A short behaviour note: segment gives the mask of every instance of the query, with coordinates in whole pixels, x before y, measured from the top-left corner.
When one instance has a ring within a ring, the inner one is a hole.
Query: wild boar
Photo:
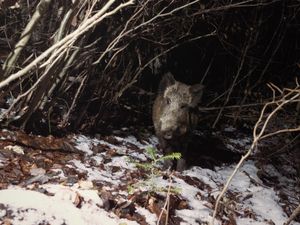
[[[201,100],[204,86],[200,84],[188,85],[175,80],[173,75],[168,71],[163,77],[159,85],[158,93],[153,105],[152,116],[155,132],[159,140],[159,143],[165,154],[169,154],[172,152],[179,152],[182,154],[182,158],[177,162],[176,169],[177,171],[181,171],[185,169],[186,165],[185,155],[186,155],[188,140],[190,133],[197,123],[197,117],[192,112]],[[171,167],[175,166],[172,161],[168,161],[163,165],[166,167]]]

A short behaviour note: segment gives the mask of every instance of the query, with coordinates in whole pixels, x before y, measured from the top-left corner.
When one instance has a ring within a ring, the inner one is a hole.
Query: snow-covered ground
[[[142,163],[149,162],[150,158],[146,152],[147,148],[156,146],[157,142],[156,138],[152,136],[142,141],[133,136],[123,137],[115,136],[108,140],[92,138],[81,135],[73,136],[76,149],[85,155],[54,162],[45,168],[37,166],[30,169],[30,176],[17,184],[11,184],[0,190],[0,219],[3,224],[29,225],[34,224],[65,224],[70,225],[149,224],[153,225],[157,223],[159,215],[155,210],[158,206],[150,200],[158,200],[159,197],[150,197],[154,187],[163,204],[167,194],[166,190],[170,187],[177,192],[171,192],[175,200],[169,204],[175,215],[170,215],[174,219],[168,224],[208,224],[211,220],[214,208],[214,203],[224,184],[235,168],[235,164],[223,165],[212,170],[194,166],[182,173],[174,172],[166,179],[166,173],[148,176],[137,168],[136,162]],[[215,224],[262,225],[283,225],[289,218],[284,209],[279,192],[272,187],[264,185],[263,181],[257,175],[258,169],[254,160],[247,160],[234,178],[221,205],[222,213],[218,214]],[[237,144],[246,149],[251,139],[245,138],[238,140],[229,140],[231,149]],[[5,155],[0,154],[0,170],[5,169],[9,162]],[[146,202],[138,200],[142,193],[149,193]],[[284,182],[294,185],[295,181],[285,176]],[[236,132],[229,128],[226,132]],[[295,221],[292,225],[300,225]],[[24,153],[13,153],[19,155]],[[139,222],[135,218],[140,218]]]

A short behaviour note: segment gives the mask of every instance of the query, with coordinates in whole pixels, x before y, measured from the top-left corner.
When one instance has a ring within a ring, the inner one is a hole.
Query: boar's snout
[[[162,137],[166,140],[171,140],[181,138],[185,136],[187,134],[188,130],[187,126],[177,126],[179,127],[175,127],[164,130],[162,130]]]
[[[168,131],[163,132],[162,137],[163,135],[163,138],[167,140],[171,140],[173,137],[173,132],[170,130]]]

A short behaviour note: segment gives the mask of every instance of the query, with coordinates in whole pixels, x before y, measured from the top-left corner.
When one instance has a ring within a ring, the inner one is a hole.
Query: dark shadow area
[[[214,169],[215,166],[220,166],[223,164],[228,164],[236,162],[240,159],[241,155],[240,153],[234,152],[226,148],[225,144],[218,137],[207,135],[203,136],[192,134],[191,141],[188,146],[188,150],[186,155],[187,167],[195,166],[199,166],[205,168]]]

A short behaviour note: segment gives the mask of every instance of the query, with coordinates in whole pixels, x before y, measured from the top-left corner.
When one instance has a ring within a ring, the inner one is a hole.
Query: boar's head
[[[200,101],[202,96],[204,86],[200,84],[190,85],[185,84],[175,80],[173,75],[170,73],[168,73],[163,76],[159,86],[158,94],[154,102],[153,109],[153,120],[155,131],[163,148],[166,142],[178,141],[188,135],[195,123],[192,119],[191,113],[191,109],[195,108]]]

